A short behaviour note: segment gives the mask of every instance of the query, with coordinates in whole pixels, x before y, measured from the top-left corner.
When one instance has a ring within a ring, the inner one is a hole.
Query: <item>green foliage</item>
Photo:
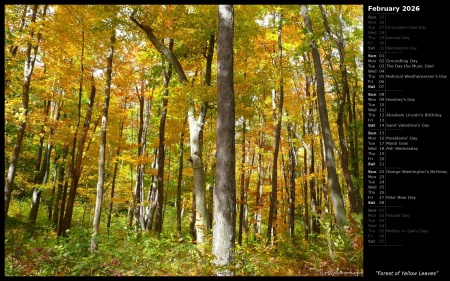
[[[48,222],[43,211],[40,212],[35,227],[26,221],[29,202],[25,200],[20,205],[16,202],[11,205],[11,213],[15,215],[8,218],[5,223],[5,276],[214,276],[216,268],[213,264],[214,257],[211,246],[211,234],[206,237],[207,244],[202,255],[187,233],[182,241],[176,237],[175,225],[165,224],[166,230],[158,236],[152,232],[134,232],[134,228],[129,229],[126,225],[127,219],[125,214],[114,215],[110,230],[103,229],[98,237],[98,251],[93,253],[90,249],[92,236],[88,224],[82,227],[78,226],[84,210],[82,207],[75,208],[73,227],[67,232],[67,237],[57,237],[52,227]],[[265,234],[255,241],[252,231],[244,235],[243,245],[236,245],[233,263],[228,267],[237,276],[312,276],[327,272],[347,271],[352,272],[362,272],[362,248],[345,242],[351,240],[353,244],[362,234],[361,216],[351,213],[350,226],[347,232],[348,236],[342,237],[337,230],[330,228],[332,220],[331,216],[321,217],[322,233],[304,242],[301,223],[297,220],[296,238],[289,238],[287,233],[278,233],[276,244],[268,246]],[[167,204],[165,214],[165,221],[175,221],[175,207]],[[188,216],[184,216],[183,229],[187,232],[189,221]],[[329,242],[331,243],[334,258],[330,257]],[[102,225],[106,225],[103,220]]]

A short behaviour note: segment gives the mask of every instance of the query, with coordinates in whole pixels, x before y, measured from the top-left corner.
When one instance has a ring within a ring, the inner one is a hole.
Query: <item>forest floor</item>
[[[87,219],[73,221],[76,226],[69,230],[67,237],[58,237],[44,217],[39,217],[35,225],[28,223],[25,215],[12,211],[5,222],[5,276],[211,276],[215,275],[215,268],[212,263],[213,257],[211,249],[211,235],[207,235],[207,245],[204,254],[200,253],[187,233],[181,240],[176,237],[175,230],[170,228],[167,222],[171,219],[171,211],[166,212],[165,225],[168,225],[158,237],[152,232],[136,232],[125,225],[126,216],[115,216],[108,233],[104,222],[98,243],[98,251],[94,253],[90,252],[91,226]],[[294,239],[288,238],[287,233],[278,233],[276,244],[268,246],[264,237],[255,234],[251,228],[243,237],[242,245],[236,244],[234,262],[230,269],[238,276],[363,276],[363,254],[362,245],[355,245],[355,240],[362,243],[361,228],[343,239],[333,231],[313,236],[305,241],[302,226],[299,222]]]

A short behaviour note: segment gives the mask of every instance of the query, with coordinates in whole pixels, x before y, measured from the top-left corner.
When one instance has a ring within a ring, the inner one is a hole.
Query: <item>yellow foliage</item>
[[[185,176],[193,176],[193,168],[183,168],[182,174]]]

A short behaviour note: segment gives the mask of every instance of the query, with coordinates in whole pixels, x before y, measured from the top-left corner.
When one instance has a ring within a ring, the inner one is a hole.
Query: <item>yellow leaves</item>
[[[191,97],[200,101],[207,102],[211,102],[216,100],[216,88],[211,86],[203,85],[196,85],[192,87],[189,87],[189,93]]]
[[[153,176],[157,176],[158,174],[158,170],[156,169],[152,169],[148,170],[147,168],[146,173]]]
[[[186,176],[192,177],[193,175],[193,168],[183,168],[182,173],[185,177]]]
[[[145,156],[142,156],[138,157],[137,155],[125,153],[118,157],[118,161],[122,161],[126,163],[132,163],[135,165],[151,163],[153,159],[153,156],[149,157]]]
[[[116,203],[126,203],[130,200],[126,198],[111,198],[111,200],[110,198],[111,202]]]
[[[325,175],[321,172],[315,172],[317,173],[306,174],[302,174],[298,179],[302,182],[309,181],[313,179],[319,180],[324,178]]]
[[[143,164],[151,163],[153,162],[153,158],[155,157],[151,156],[148,156],[143,155],[136,157],[134,161],[134,164],[138,165]]]
[[[15,122],[14,122],[15,124],[24,123],[27,121],[27,110],[21,107],[20,107],[14,115]]]

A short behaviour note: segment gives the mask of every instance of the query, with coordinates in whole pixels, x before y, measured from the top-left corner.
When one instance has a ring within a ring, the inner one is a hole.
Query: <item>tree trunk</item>
[[[324,80],[320,56],[315,40],[311,40],[310,45],[312,53],[317,83],[317,93],[319,112],[319,117],[320,117],[322,133],[325,146],[328,178],[328,184],[330,188],[334,213],[338,226],[342,227],[347,224],[343,198],[342,197],[339,181],[337,175],[334,155],[333,150],[333,142],[331,134],[325,97]],[[308,14],[306,5],[301,5],[301,11],[308,33],[311,34],[311,38],[313,38],[313,31],[310,19]]]
[[[37,159],[36,163],[35,172],[34,184],[41,183],[42,185],[44,170],[41,170],[41,166],[43,147],[45,135],[45,129],[44,131],[46,121],[48,117],[50,105],[50,100],[48,101],[44,101],[44,111],[45,115],[44,120],[41,131],[38,150],[37,155]],[[44,163],[42,163],[42,166],[45,166],[46,161],[44,159]]]
[[[345,41],[343,37],[342,8],[340,4],[339,9],[339,28],[340,32],[336,38],[332,33],[328,23],[328,19],[322,5],[319,5],[324,22],[325,27],[327,32],[335,42],[339,52],[339,65],[342,82],[342,93],[339,100],[337,123],[340,147],[341,149],[341,164],[342,170],[346,184],[347,184],[348,194],[351,212],[358,213],[360,212],[357,205],[355,192],[349,169],[349,154],[346,139],[344,132],[344,120],[343,122],[345,105],[347,98],[350,94],[347,76],[347,67],[345,61]]]
[[[208,44],[207,52],[205,58],[206,58],[205,77],[205,85],[211,86],[212,66],[214,52],[215,40],[215,35],[211,34],[209,39]],[[209,184],[207,190],[206,199],[206,228],[208,232],[212,229],[213,211],[213,185]],[[206,111],[207,103],[204,107],[205,111],[204,113],[206,117]],[[201,143],[203,143],[203,132],[201,135]],[[205,174],[206,172],[206,166],[205,168]]]
[[[102,206],[104,185],[105,185],[105,163],[106,147],[107,127],[110,98],[111,87],[114,46],[116,39],[115,31],[116,31],[114,26],[110,40],[110,47],[107,58],[106,84],[105,91],[105,96],[102,111],[102,116],[101,139],[99,151],[99,160],[98,175],[97,190],[93,224],[93,232],[91,242],[91,251],[97,251],[98,245],[97,241],[98,239],[100,224]]]
[[[63,194],[64,179],[65,171],[65,162],[67,155],[68,151],[68,147],[64,147],[61,162],[56,164],[58,169],[57,192],[55,203],[55,207],[53,213],[52,219],[54,226],[55,231],[58,231],[59,225],[59,214],[61,209],[64,209],[62,198]]]
[[[196,241],[196,229],[195,225],[196,217],[196,205],[195,192],[193,192],[192,195],[191,211],[191,215],[189,227],[190,233],[192,240],[192,241]]]
[[[94,76],[91,74],[91,90],[90,94],[88,110],[86,112],[85,120],[83,126],[81,137],[78,142],[77,149],[75,165],[72,172],[72,180],[64,218],[64,221],[61,234],[64,236],[66,235],[66,231],[71,227],[72,216],[78,182],[81,175],[82,169],[82,161],[85,143],[90,125],[96,91],[94,80]]]
[[[218,54],[218,105],[217,110],[218,114],[217,127],[217,143],[216,184],[214,190],[214,209],[213,232],[213,240],[212,251],[215,257],[213,263],[218,267],[215,273],[219,276],[224,276],[233,275],[232,271],[227,268],[222,268],[228,266],[233,262],[234,256],[236,217],[235,156],[235,107],[234,96],[233,63],[234,12],[232,5],[219,5],[218,11],[219,15]]]
[[[289,209],[288,207],[289,221],[288,219],[289,234],[290,238],[294,238],[295,218],[295,201],[296,193],[295,195],[296,183],[295,181],[296,175],[297,157],[296,152],[296,148],[293,142],[294,134],[291,132],[295,129],[289,123],[288,128],[288,135],[290,144],[288,157],[289,165],[288,163],[289,171],[289,192],[288,203]]]
[[[281,14],[278,14],[278,37],[279,75],[279,92],[277,96],[276,90],[273,90],[274,117],[274,121],[276,120],[276,125],[274,128],[274,148],[273,153],[272,176],[272,188],[270,204],[268,224],[268,228],[267,233],[268,243],[273,243],[272,238],[273,237],[275,241],[277,226],[276,224],[277,220],[277,205],[278,161],[278,157],[280,144],[281,132],[281,127],[283,104],[284,95],[283,84],[282,61],[283,57],[283,53],[281,41],[282,27],[282,23]]]
[[[34,225],[36,221],[38,214],[39,207],[40,203],[40,199],[42,191],[36,188],[33,189],[32,198],[32,204],[29,216],[29,219],[30,223]]]
[[[165,128],[167,113],[168,98],[169,89],[168,91],[169,84],[172,74],[172,66],[169,62],[168,71],[163,67],[163,78],[164,88],[160,122],[159,133],[158,163],[158,169],[157,184],[158,192],[156,210],[155,233],[161,233],[163,221],[162,222],[163,193],[164,179],[165,143]],[[173,39],[170,39],[169,44],[169,50],[173,52],[173,47],[174,43]]]
[[[182,238],[181,217],[181,186],[182,180],[183,160],[183,151],[184,137],[184,133],[181,133],[180,137],[179,148],[179,168],[178,172],[177,191],[176,203],[177,211],[177,235],[180,240]]]
[[[118,168],[119,161],[116,159],[115,161],[112,181],[111,188],[111,194],[109,206],[109,210],[107,222],[107,225],[108,233],[110,228],[113,208],[113,201],[115,194],[115,186]],[[121,123],[119,135],[119,142],[121,141],[123,133],[123,129],[125,120],[122,120]],[[119,143],[119,147],[117,149],[116,154],[117,159],[120,156],[120,152],[121,148]]]
[[[305,241],[309,241],[309,236],[311,232],[309,221],[309,216],[308,195],[308,181],[304,179],[303,184],[303,196],[304,214],[303,218],[304,226],[304,237]],[[304,145],[303,162],[303,174],[305,177],[308,175],[307,152],[308,151],[306,145]],[[305,136],[307,131],[306,128],[307,124],[304,110],[302,110],[303,128],[302,126],[303,132],[303,136]]]
[[[244,220],[244,206],[247,204],[244,197],[245,197],[245,143],[245,135],[246,125],[246,121],[244,118],[242,126],[242,136],[241,151],[240,184],[240,200],[239,218],[238,239],[238,244],[242,246],[243,218]]]
[[[254,219],[255,221],[254,226],[255,240],[260,239],[261,229],[261,225],[262,219],[261,210],[263,206],[262,202],[263,182],[264,178],[263,161],[263,156],[261,152],[260,152],[263,148],[265,146],[264,137],[265,118],[263,113],[260,113],[260,134],[259,138],[258,151],[257,177],[256,192],[255,209]]]
[[[135,231],[138,231],[139,227],[143,231],[147,229],[145,220],[144,215],[144,185],[145,165],[144,160],[146,149],[146,142],[147,132],[150,116],[150,98],[146,98],[145,91],[145,86],[142,80],[140,88],[140,92],[136,85],[136,90],[138,93],[140,106],[139,113],[138,149],[138,156],[139,160],[136,166],[136,180],[134,192],[134,200],[135,204],[134,209],[135,227]],[[145,115],[144,112],[144,106],[145,108]]]

